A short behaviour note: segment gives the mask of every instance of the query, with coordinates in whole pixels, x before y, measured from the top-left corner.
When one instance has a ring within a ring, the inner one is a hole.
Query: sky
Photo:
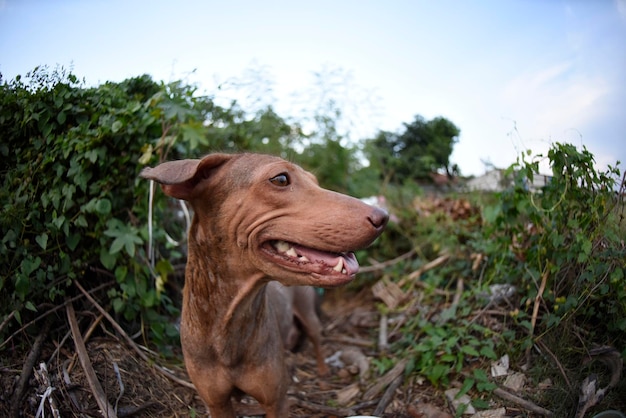
[[[318,87],[314,73],[323,74],[332,84],[350,127],[349,138],[360,139],[373,136],[379,129],[398,133],[419,114],[427,119],[443,115],[462,131],[451,157],[465,175],[481,175],[491,166],[506,168],[524,151],[546,154],[551,142],[568,142],[594,153],[599,170],[619,161],[622,172],[626,163],[626,0],[405,0],[228,1],[196,0],[165,1],[157,0],[0,0],[0,72],[6,82],[40,65],[63,66],[90,85],[148,74],[159,81],[183,80],[198,86],[199,92],[215,96],[216,100],[239,99],[243,105],[250,94],[263,97],[282,116],[298,115],[304,98]],[[233,79],[255,81],[245,89],[226,88]]]

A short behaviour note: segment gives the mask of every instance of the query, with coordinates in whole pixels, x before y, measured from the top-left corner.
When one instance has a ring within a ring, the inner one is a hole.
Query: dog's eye
[[[273,184],[281,187],[285,187],[289,185],[290,183],[288,175],[284,173],[282,173],[270,179],[269,181]]]

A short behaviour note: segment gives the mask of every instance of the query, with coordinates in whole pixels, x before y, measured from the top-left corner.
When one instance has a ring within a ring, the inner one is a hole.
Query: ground
[[[291,417],[321,417],[337,415],[373,414],[386,388],[368,394],[367,400],[363,395],[374,383],[365,369],[372,366],[368,359],[377,354],[377,331],[379,319],[371,289],[364,289],[358,292],[339,290],[327,292],[322,306],[324,329],[324,350],[327,357],[335,357],[329,377],[318,377],[311,344],[305,341],[300,351],[289,355],[289,366],[294,380],[290,391]],[[88,356],[109,402],[117,408],[118,416],[153,417],[177,417],[204,416],[208,413],[195,391],[174,381],[138,356],[132,348],[116,335],[111,326],[102,320],[86,343]],[[43,403],[49,416],[49,399],[54,399],[62,417],[99,416],[98,407],[72,344],[72,339],[68,338],[62,345],[59,341],[44,341],[40,359],[48,360],[48,376],[55,390]],[[407,412],[409,404],[424,401],[439,403],[444,408],[443,397],[430,387],[404,384],[400,386],[387,406],[385,416],[421,416]],[[18,353],[8,364],[4,359],[0,376],[2,380],[0,416],[9,416],[11,397],[22,368],[26,353]],[[40,383],[31,376],[22,401],[20,416],[35,417],[47,385]],[[253,399],[243,398],[236,408],[240,413],[254,415],[260,412]],[[180,379],[187,380],[182,364],[164,360],[160,364]],[[77,312],[77,316],[93,320],[95,312]],[[159,357],[149,352],[150,359]]]
[[[330,359],[331,371],[330,376],[322,378],[317,375],[311,343],[305,342],[300,351],[289,355],[288,363],[293,380],[289,395],[292,417],[323,417],[377,414],[386,417],[443,418],[454,416],[454,411],[443,392],[418,377],[405,377],[402,363],[398,368],[385,371],[382,376],[376,373],[377,363],[371,360],[381,355],[378,345],[380,316],[372,288],[366,287],[358,290],[336,289],[326,293],[321,307],[323,314],[325,356]],[[161,360],[157,353],[145,352],[149,360],[142,359],[106,321],[95,321],[95,312],[82,311],[75,314],[84,321],[81,330],[86,341],[86,352],[109,403],[116,408],[118,416],[149,417],[154,418],[207,416],[207,411],[194,390],[167,376],[175,376],[185,382],[187,378],[181,361]],[[29,379],[19,410],[19,416],[35,417],[40,404],[51,417],[50,400],[54,401],[62,417],[100,417],[99,409],[70,337],[63,341],[45,341],[39,358],[47,361],[49,385],[43,377]],[[27,353],[16,353],[15,357],[2,360],[0,399],[0,416],[9,416],[13,393]],[[507,404],[495,397],[491,405],[495,417],[530,417],[537,416],[511,402]],[[245,398],[235,405],[240,416],[254,416],[262,413],[253,399]],[[97,323],[92,336],[88,339],[86,327],[90,323]],[[48,397],[42,397],[48,385],[55,388]],[[160,364],[168,373],[156,370]]]

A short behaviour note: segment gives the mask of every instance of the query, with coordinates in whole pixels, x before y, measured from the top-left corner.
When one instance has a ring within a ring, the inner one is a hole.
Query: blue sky
[[[595,156],[600,168],[620,160],[626,166],[626,0],[518,0],[362,1],[320,0],[313,2],[283,1],[235,1],[29,0],[0,0],[0,71],[6,81],[41,65],[69,67],[89,84],[121,80],[146,73],[166,82],[181,79],[198,84],[202,91],[224,99],[244,93],[230,89],[217,90],[217,86],[234,77],[242,78],[252,68],[263,74],[267,84],[252,86],[285,117],[299,112],[303,95],[315,85],[313,73],[328,69],[343,73],[345,82],[340,92],[353,139],[367,136],[379,129],[398,131],[418,114],[428,118],[444,115],[462,130],[451,160],[459,165],[463,174],[481,174],[485,169],[484,160],[505,168],[525,149],[545,153],[551,141],[585,145]]]

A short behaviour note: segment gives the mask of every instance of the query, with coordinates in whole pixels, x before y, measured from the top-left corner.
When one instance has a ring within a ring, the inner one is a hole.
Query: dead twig
[[[497,388],[492,392],[501,398],[507,401],[514,403],[519,406],[525,409],[530,411],[541,415],[547,417],[552,417],[554,413],[539,406],[538,406],[531,402],[510,393],[500,388]]]
[[[574,392],[574,389],[571,383],[568,378],[566,373],[562,365],[559,361],[555,354],[548,348],[546,344],[541,341],[537,341],[538,346],[539,345],[540,349],[546,352],[553,360],[559,369],[568,387],[571,392]]]
[[[360,347],[367,348],[372,348],[376,345],[373,341],[364,339],[351,337],[342,335],[336,336],[330,336],[325,337],[325,341],[333,342]]]
[[[449,254],[445,254],[425,264],[415,271],[410,274],[404,279],[400,281],[399,286],[402,288],[407,281],[413,282],[420,278],[422,274],[443,264],[449,259],[450,255]]]
[[[328,416],[351,416],[355,415],[355,411],[349,408],[339,408],[331,407],[326,405],[313,403],[297,398],[289,398],[293,403],[299,407],[312,411],[316,413],[321,413]]]
[[[2,331],[15,316],[17,310],[13,310],[9,315],[7,315],[5,319],[0,324],[0,332],[2,332]]]
[[[361,267],[359,270],[360,273],[365,273],[378,271],[383,270],[388,267],[392,266],[412,257],[417,253],[414,249],[408,252],[401,255],[393,259],[382,262],[377,262],[369,266]]]
[[[540,305],[543,298],[543,293],[546,287],[547,280],[549,274],[550,266],[549,264],[545,266],[544,271],[541,277],[541,282],[537,294],[535,298],[533,309],[533,313],[531,319],[531,326],[529,332],[529,336],[532,340],[533,337],[538,315]],[[526,351],[527,366],[530,367],[531,364],[530,353],[532,346],[530,344]]]
[[[96,375],[88,355],[76,318],[73,306],[71,302],[67,302],[65,306],[68,320],[71,330],[79,360],[83,369],[91,391],[97,402],[102,414],[106,418],[117,418],[117,415],[113,407],[108,401],[105,393]]]
[[[84,342],[87,343],[87,342],[95,330],[98,325],[99,325],[103,318],[101,314],[90,326],[85,333],[83,337]],[[77,356],[77,353],[74,353],[71,359],[71,362],[68,367],[68,373],[72,373],[71,372],[75,364]],[[60,343],[59,348],[62,347]]]
[[[115,320],[111,316],[107,311],[102,308],[92,296],[76,281],[73,282],[77,287],[100,313],[105,317],[130,346],[139,356],[142,360],[149,364],[166,377],[171,380],[185,387],[190,388],[195,390],[195,386],[190,382],[186,381],[175,376],[164,368],[150,360],[148,357],[138,346]]]
[[[402,383],[404,379],[404,374],[399,374],[401,375],[397,376],[387,388],[384,394],[373,413],[374,416],[382,416],[382,415],[389,404],[393,399],[396,390]]]
[[[25,391],[29,379],[33,372],[36,363],[40,355],[43,343],[47,337],[52,322],[49,318],[44,324],[39,334],[36,338],[32,348],[23,366],[21,375],[16,385],[11,401],[11,407],[9,415],[16,418],[20,417],[20,401]]]
[[[0,344],[0,349],[6,345],[17,335],[32,325],[45,318],[57,311],[64,308],[64,304],[60,304],[44,312],[40,315],[29,322],[25,324],[4,340]],[[95,292],[101,289],[112,285],[115,281],[109,281],[91,289],[91,293]],[[78,295],[73,297],[69,300],[73,302],[83,297],[82,295]],[[14,317],[14,311],[10,316],[13,315]],[[5,324],[3,321],[3,327]],[[38,312],[40,309],[38,307]]]
[[[384,312],[380,318],[379,326],[379,330],[378,347],[380,351],[385,351],[389,348],[388,343],[388,320],[387,316]]]
[[[371,387],[367,390],[363,396],[363,400],[370,400],[377,396],[383,389],[392,383],[400,376],[404,373],[408,360],[406,359],[402,359],[388,372],[381,378]]]
[[[52,393],[55,389],[52,385],[50,381],[48,371],[45,363],[41,362],[39,366],[39,370],[35,370],[35,377],[41,386],[42,389],[44,390],[41,396],[41,401],[39,407],[37,411],[36,417],[39,417],[40,415],[45,416],[44,410],[46,401],[48,402],[53,418],[59,418],[61,417],[58,406],[54,397]]]

